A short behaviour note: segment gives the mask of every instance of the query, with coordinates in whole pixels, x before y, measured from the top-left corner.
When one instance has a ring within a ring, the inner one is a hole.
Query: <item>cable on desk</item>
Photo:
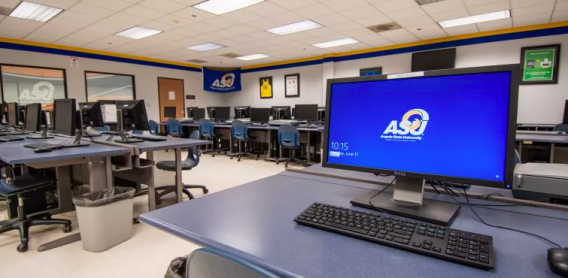
[[[511,228],[495,225],[489,224],[484,221],[475,211],[471,205],[469,201],[469,198],[465,189],[463,189],[468,205],[471,210],[482,223],[490,227],[498,228],[512,231],[525,234],[528,235],[539,238],[559,248],[563,248],[560,245],[542,236],[538,235],[528,232]]]
[[[398,177],[395,177],[389,184],[377,193],[374,195],[369,199],[369,205],[373,207],[375,210],[379,211],[388,215],[392,215],[391,214],[379,208],[372,204],[372,199],[384,192],[387,189],[396,181]]]

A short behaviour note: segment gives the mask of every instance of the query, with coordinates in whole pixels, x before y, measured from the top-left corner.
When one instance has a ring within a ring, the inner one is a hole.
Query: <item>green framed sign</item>
[[[556,84],[558,81],[559,61],[560,53],[560,44],[555,45],[550,45],[530,47],[525,47],[521,49],[521,59],[523,68],[522,73],[523,75],[521,84]]]

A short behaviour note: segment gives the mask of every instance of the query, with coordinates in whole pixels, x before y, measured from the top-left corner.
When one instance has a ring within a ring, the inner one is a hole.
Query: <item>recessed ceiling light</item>
[[[357,43],[359,43],[360,42],[356,40],[351,38],[345,38],[347,39],[342,39],[338,40],[325,42],[316,44],[313,44],[313,46],[320,48],[327,48],[345,45]]]
[[[483,22],[507,18],[510,18],[510,10],[506,10],[502,11],[494,12],[471,16],[454,19],[442,21],[438,22],[442,28],[446,28]]]
[[[265,58],[269,57],[269,56],[262,54],[255,54],[251,55],[238,57],[236,59],[248,61],[248,60],[252,60]]]
[[[322,27],[322,25],[310,20],[306,20],[304,21],[298,22],[273,28],[266,30],[266,31],[279,35],[286,35],[299,32],[305,31]]]
[[[42,22],[46,22],[58,14],[63,11],[63,9],[42,5],[24,1],[19,4],[8,16],[14,17]]]
[[[204,44],[187,47],[186,49],[203,52],[222,48],[226,47],[223,45],[213,43],[206,43]]]
[[[140,39],[152,36],[164,32],[162,31],[139,26],[122,31],[114,35],[135,39]]]
[[[195,5],[192,7],[199,9],[218,15],[219,15],[240,9],[246,7],[265,1],[266,0],[209,0]]]

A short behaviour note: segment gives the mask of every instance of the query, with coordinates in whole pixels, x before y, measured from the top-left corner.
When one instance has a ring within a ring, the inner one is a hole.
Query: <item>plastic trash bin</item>
[[[76,207],[83,249],[92,252],[101,252],[109,249],[131,238],[133,234],[133,197],[136,189],[125,187],[115,187],[82,195],[73,198],[73,202]]]

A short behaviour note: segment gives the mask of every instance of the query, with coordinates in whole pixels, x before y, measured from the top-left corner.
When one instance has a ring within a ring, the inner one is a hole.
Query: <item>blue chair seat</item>
[[[9,183],[6,179],[0,179],[0,195],[7,196],[17,195],[19,193],[23,193],[27,191],[32,191],[44,186],[54,185],[52,184],[57,181],[53,178],[45,177],[35,177],[31,175],[23,175],[18,177]]]
[[[176,171],[176,162],[174,161],[161,161],[156,164],[157,168],[161,170],[168,171]],[[197,165],[194,161],[189,160],[185,160],[181,162],[182,170],[190,170]]]

